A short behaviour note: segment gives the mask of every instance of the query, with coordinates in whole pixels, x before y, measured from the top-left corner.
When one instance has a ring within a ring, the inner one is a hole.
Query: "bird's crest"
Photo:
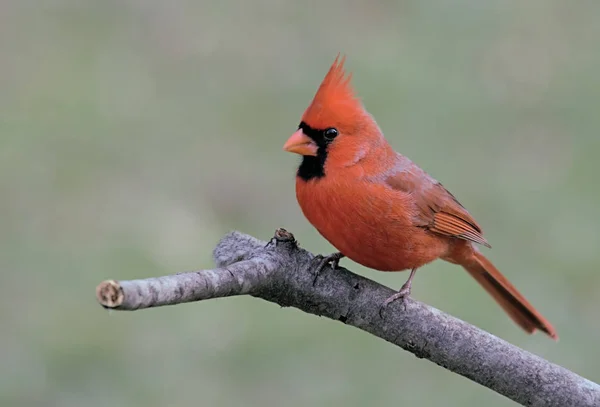
[[[322,129],[333,126],[342,125],[350,125],[363,115],[364,109],[360,100],[355,95],[351,83],[352,74],[347,75],[344,69],[345,55],[340,59],[339,53],[322,82],[311,103],[302,116],[302,120],[312,127],[318,129]]]

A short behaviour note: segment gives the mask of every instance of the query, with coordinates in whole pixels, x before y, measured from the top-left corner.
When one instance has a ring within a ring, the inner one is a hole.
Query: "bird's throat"
[[[297,176],[306,181],[317,178],[321,178],[325,176],[325,171],[324,167],[327,156],[327,152],[325,148],[320,148],[316,156],[304,156],[300,165],[297,172]]]

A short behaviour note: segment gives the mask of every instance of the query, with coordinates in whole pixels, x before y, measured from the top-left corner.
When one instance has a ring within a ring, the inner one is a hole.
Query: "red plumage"
[[[538,329],[557,339],[556,330],[478,250],[474,243],[489,246],[478,223],[450,192],[413,162],[392,149],[375,121],[356,96],[344,68],[344,58],[340,61],[338,56],[328,72],[309,106],[304,113],[299,128],[285,144],[284,149],[304,156],[296,181],[297,200],[306,218],[323,236],[345,256],[367,267],[382,271],[412,270],[411,276],[400,292],[388,300],[386,304],[410,293],[410,285],[416,269],[437,259],[461,265],[486,289],[516,323],[529,333]]]

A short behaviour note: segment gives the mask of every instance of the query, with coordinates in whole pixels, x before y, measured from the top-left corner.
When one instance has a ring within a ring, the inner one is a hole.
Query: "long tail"
[[[499,271],[489,260],[480,253],[475,251],[473,260],[463,266],[469,273],[499,304],[507,313],[515,323],[529,333],[533,333],[538,329],[544,332],[554,339],[558,340],[557,334],[553,326],[537,311]]]

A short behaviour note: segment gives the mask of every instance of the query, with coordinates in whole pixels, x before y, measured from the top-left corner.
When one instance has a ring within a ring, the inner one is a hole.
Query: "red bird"
[[[284,150],[302,155],[303,159],[297,171],[296,184],[297,199],[306,218],[339,252],[324,258],[319,269],[330,262],[336,267],[340,259],[345,256],[364,266],[382,271],[396,271],[411,270],[410,276],[399,292],[387,299],[382,306],[410,295],[411,283],[417,269],[437,259],[460,265],[491,295],[515,322],[529,334],[539,329],[554,339],[558,339],[555,329],[480,252],[475,244],[490,247],[476,221],[448,190],[409,159],[393,150],[375,121],[355,95],[350,83],[351,75],[346,76],[343,65],[345,58],[338,62],[339,54],[304,114],[298,129],[285,143]]]

